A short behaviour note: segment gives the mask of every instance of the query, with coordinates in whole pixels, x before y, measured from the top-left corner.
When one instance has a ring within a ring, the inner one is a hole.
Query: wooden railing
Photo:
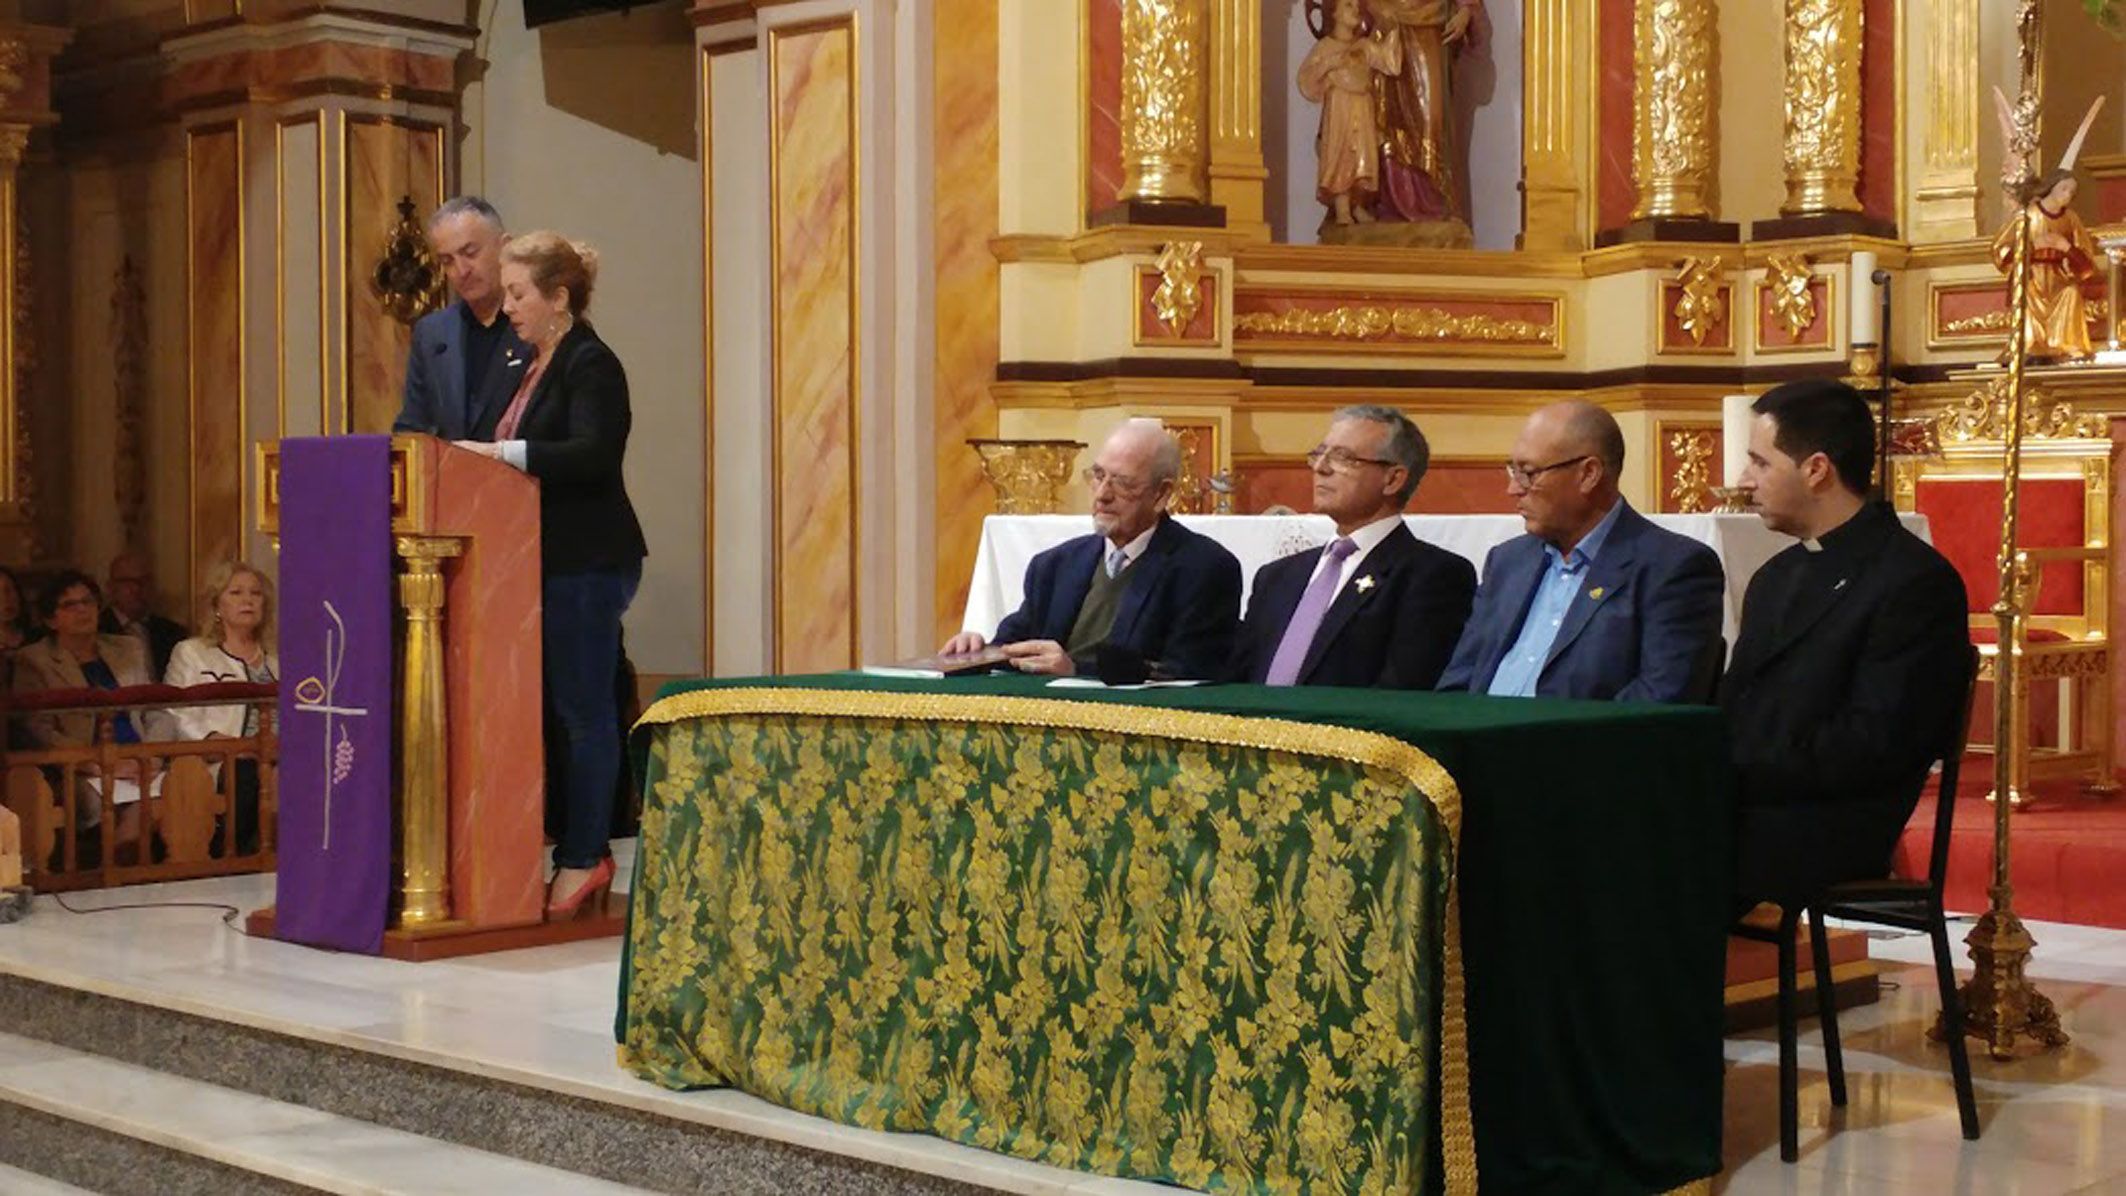
[[[138,686],[112,690],[74,690],[12,695],[6,701],[11,744],[4,756],[4,805],[20,818],[26,882],[39,891],[63,891],[273,870],[275,863],[278,746],[275,723],[277,686],[225,682],[195,687]],[[194,740],[145,740],[163,711],[236,705],[257,709],[255,735]],[[24,723],[44,716],[93,719],[94,735],[87,746],[31,747]],[[144,781],[135,814],[116,801],[112,777]],[[239,842],[239,822],[248,814],[244,791],[256,786],[256,842]],[[120,716],[128,716],[144,742],[118,744],[111,728]]]

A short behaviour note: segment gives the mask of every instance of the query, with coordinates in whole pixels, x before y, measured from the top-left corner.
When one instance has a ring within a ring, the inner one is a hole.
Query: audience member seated
[[[1261,567],[1255,578],[1233,673],[1238,680],[1271,684],[1431,689],[1446,665],[1469,614],[1476,583],[1475,569],[1461,556],[1416,539],[1401,514],[1426,474],[1430,449],[1420,430],[1402,412],[1383,406],[1353,406],[1337,411],[1322,443],[1309,454],[1315,511],[1336,520],[1337,536],[1323,549],[1291,555]]]
[[[13,691],[19,693],[95,688],[108,690],[149,683],[144,646],[131,636],[97,633],[102,596],[92,577],[69,569],[54,576],[39,596],[37,612],[52,634],[26,645],[14,655]],[[110,796],[119,813],[107,841],[121,864],[140,860],[140,800],[144,791],[151,799],[160,791],[160,770],[139,761],[123,761]],[[17,740],[35,748],[89,747],[95,739],[97,716],[91,712],[30,714],[21,719]],[[77,771],[77,827],[100,825],[102,776],[97,765],[83,764]],[[138,744],[164,728],[142,726],[131,712],[111,718],[110,735],[118,744]]]
[[[1708,700],[1717,674],[1724,580],[1717,554],[1701,543],[1657,527],[1631,508],[1618,491],[1626,444],[1611,414],[1583,400],[1544,407],[1529,418],[1514,445],[1507,469],[1508,487],[1529,532],[1490,551],[1470,619],[1438,688],[1502,695],[1675,702]]]
[[[151,677],[161,677],[168,666],[170,655],[176,644],[186,636],[184,626],[151,610],[154,591],[153,576],[146,557],[139,553],[124,552],[113,559],[107,572],[108,608],[103,612],[100,630],[107,634],[132,636],[142,644]]]
[[[270,579],[246,562],[220,564],[209,575],[201,600],[200,634],[177,643],[164,679],[168,685],[183,687],[222,683],[274,683],[277,679],[279,661],[273,649],[274,590]],[[258,733],[258,708],[250,703],[224,706],[174,708],[170,713],[176,739],[250,738]],[[254,757],[235,761],[236,854],[251,855],[259,846],[259,764]],[[215,851],[219,854],[222,838],[217,834]],[[219,764],[213,767],[219,781]]]
[[[1778,386],[1757,400],[1742,488],[1753,492],[1766,525],[1801,540],[1762,566],[1748,586],[1735,652],[1720,694],[1729,719],[1742,805],[1738,826],[1737,904],[1798,900],[1842,881],[1881,877],[1936,757],[1949,741],[1970,680],[1965,585],[1938,551],[1902,527],[1890,507],[1866,499],[1874,454],[1874,421],[1863,398],[1841,382],[1812,380]]]
[[[1102,647],[1147,665],[1154,675],[1192,679],[1221,678],[1229,672],[1239,614],[1240,570],[1234,555],[1207,537],[1187,530],[1166,514],[1180,466],[1179,446],[1155,419],[1131,419],[1106,440],[1085,476],[1092,494],[1094,532],[1040,553],[1027,565],[1022,606],[1000,623],[994,641],[1009,653],[1012,665],[1028,674],[1093,674]],[[963,632],[946,643],[942,653],[957,655],[981,650],[985,641],[979,633]]]

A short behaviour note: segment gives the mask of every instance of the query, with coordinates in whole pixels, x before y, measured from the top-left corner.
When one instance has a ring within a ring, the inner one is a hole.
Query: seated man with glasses
[[[1625,503],[1618,489],[1626,446],[1612,415],[1585,400],[1543,407],[1528,419],[1515,444],[1505,473],[1528,534],[1495,547],[1487,556],[1472,615],[1438,688],[1501,695],[1677,702],[1708,701],[1718,674],[1724,579],[1718,557],[1705,545],[1655,526]]]
[[[1220,679],[1229,667],[1238,620],[1241,583],[1239,564],[1231,553],[1207,537],[1188,531],[1166,514],[1180,466],[1180,447],[1156,419],[1131,419],[1108,438],[1085,475],[1092,496],[1094,533],[1041,552],[1028,564],[1022,606],[999,624],[994,642],[1005,649],[1014,668],[1030,673],[1064,675],[1095,673],[1098,653],[1103,647],[1141,662],[1154,676],[1182,679]],[[985,647],[982,635],[969,631],[954,637],[940,650],[943,655],[964,655]]]
[[[1337,410],[1324,441],[1309,454],[1314,510],[1336,520],[1337,537],[1321,550],[1295,554],[1261,567],[1256,576],[1234,666],[1236,679],[1267,684],[1430,689],[1441,675],[1469,615],[1476,580],[1474,568],[1462,556],[1416,539],[1401,516],[1427,470],[1430,449],[1418,428],[1400,410],[1368,405]]]

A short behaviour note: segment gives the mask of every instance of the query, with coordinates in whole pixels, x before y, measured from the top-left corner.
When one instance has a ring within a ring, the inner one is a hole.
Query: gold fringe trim
[[[813,689],[732,687],[696,690],[659,699],[639,718],[637,728],[732,715],[778,715],[983,723],[1138,735],[1281,752],[1371,766],[1401,775],[1433,805],[1451,841],[1443,946],[1440,1071],[1443,1177],[1450,1196],[1476,1193],[1479,1180],[1470,1101],[1465,995],[1460,948],[1458,882],[1461,797],[1450,774],[1425,752],[1393,736],[1334,725],[1163,708],[1016,696]]]

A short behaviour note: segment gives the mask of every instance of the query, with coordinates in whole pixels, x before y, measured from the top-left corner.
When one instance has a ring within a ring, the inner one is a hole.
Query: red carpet
[[[2126,795],[2103,802],[2078,796],[2070,784],[2061,790],[2041,789],[2036,800],[2013,816],[2010,839],[2015,911],[2025,918],[2126,929]],[[1972,778],[1956,808],[1945,901],[1951,911],[1978,912],[1987,908],[1992,873],[1994,810],[1982,797],[1989,787],[1990,757],[1980,755],[1966,760],[1965,776]],[[1923,875],[1933,827],[1931,791],[1910,823],[1895,855],[1895,871],[1902,876]]]

